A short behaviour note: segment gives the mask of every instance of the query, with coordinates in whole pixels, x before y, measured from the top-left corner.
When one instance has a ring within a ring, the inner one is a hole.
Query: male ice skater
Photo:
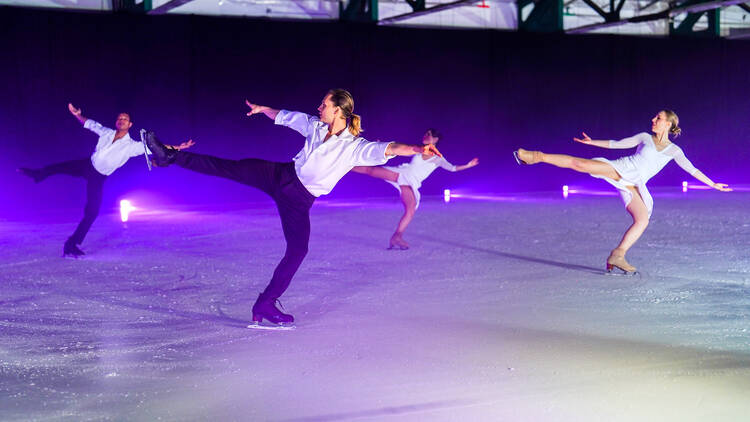
[[[115,129],[108,128],[93,120],[84,117],[80,109],[68,103],[68,108],[71,114],[88,129],[99,135],[95,150],[91,157],[51,164],[40,169],[20,168],[16,171],[32,178],[37,184],[51,175],[64,174],[85,179],[87,184],[87,195],[83,217],[73,234],[64,242],[63,257],[79,258],[85,253],[78,247],[83,241],[100,210],[104,183],[107,177],[123,165],[132,157],[144,154],[143,143],[134,141],[130,136],[128,132],[132,125],[129,113],[120,113],[115,123]],[[171,148],[178,149],[188,148],[193,144],[192,140]]]
[[[179,151],[163,146],[151,131],[146,136],[146,141],[158,165],[163,166],[175,163],[184,168],[201,173],[229,179],[257,188],[266,193],[275,201],[281,220],[283,232],[287,243],[285,255],[277,266],[267,287],[259,296],[252,309],[253,324],[259,325],[264,319],[274,324],[291,324],[294,320],[292,315],[281,312],[276,306],[277,299],[283,294],[307,253],[310,233],[309,211],[316,197],[329,193],[338,181],[355,166],[370,166],[383,164],[395,155],[440,154],[434,145],[410,145],[381,142],[371,142],[358,136],[361,130],[361,117],[353,113],[354,103],[350,93],[342,89],[333,89],[326,94],[318,108],[319,118],[302,113],[276,109],[246,102],[250,109],[249,116],[261,113],[274,120],[276,124],[290,127],[306,137],[305,144],[292,162],[280,163],[251,158],[239,160],[231,160]]]

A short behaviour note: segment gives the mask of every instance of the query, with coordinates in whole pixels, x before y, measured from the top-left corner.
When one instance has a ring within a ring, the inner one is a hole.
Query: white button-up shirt
[[[144,154],[144,146],[142,142],[135,141],[127,134],[113,143],[114,137],[116,133],[115,129],[108,128],[93,120],[87,119],[84,124],[84,128],[88,129],[99,135],[99,138],[94,152],[91,157],[91,161],[94,168],[100,173],[108,176],[127,162],[132,157]]]
[[[300,112],[280,110],[275,119],[275,124],[286,126],[295,130],[306,137],[304,147],[294,158],[296,174],[302,183],[312,195],[317,196],[328,194],[340,179],[355,166],[371,166],[385,164],[393,156],[386,156],[386,150],[391,142],[372,142],[360,137],[354,137],[347,127],[340,135],[333,134],[325,141],[329,126],[317,118]]]

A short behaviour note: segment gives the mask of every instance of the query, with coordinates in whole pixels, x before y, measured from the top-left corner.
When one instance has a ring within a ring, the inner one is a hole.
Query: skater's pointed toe
[[[538,163],[542,161],[542,155],[541,151],[530,151],[520,148],[513,152],[514,157],[518,165],[530,165]]]
[[[41,171],[39,170],[22,167],[23,168],[17,168],[16,171],[17,172],[26,176],[33,179],[35,183],[38,183],[44,179],[44,177]]]

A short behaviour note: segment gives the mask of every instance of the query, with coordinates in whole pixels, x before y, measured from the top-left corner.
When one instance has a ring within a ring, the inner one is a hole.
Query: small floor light
[[[563,185],[562,189],[562,193],[564,198],[567,198],[569,194],[569,189],[568,185]]]
[[[122,222],[126,222],[128,221],[130,212],[131,212],[136,209],[136,208],[132,206],[131,202],[128,200],[121,200],[120,203],[120,210],[121,220]]]
[[[451,193],[450,189],[445,189],[444,192],[444,202],[446,203],[450,202],[451,197]]]

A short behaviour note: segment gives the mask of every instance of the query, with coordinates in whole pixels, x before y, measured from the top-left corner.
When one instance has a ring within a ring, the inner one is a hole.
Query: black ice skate
[[[176,157],[178,150],[167,146],[160,142],[153,131],[145,131],[142,135],[144,141],[153,155],[156,165],[161,167],[165,167],[173,163]]]
[[[252,308],[252,323],[247,328],[264,329],[293,329],[294,317],[279,310],[275,305],[278,300],[269,297],[261,293]],[[264,319],[275,325],[271,326],[262,324]]]
[[[69,240],[65,242],[63,252],[63,257],[71,257],[77,259],[84,256],[85,254],[73,241]]]
[[[18,167],[17,172],[22,174],[33,179],[35,183],[38,183],[45,179],[45,177],[42,172],[41,170],[25,168],[19,168]]]

